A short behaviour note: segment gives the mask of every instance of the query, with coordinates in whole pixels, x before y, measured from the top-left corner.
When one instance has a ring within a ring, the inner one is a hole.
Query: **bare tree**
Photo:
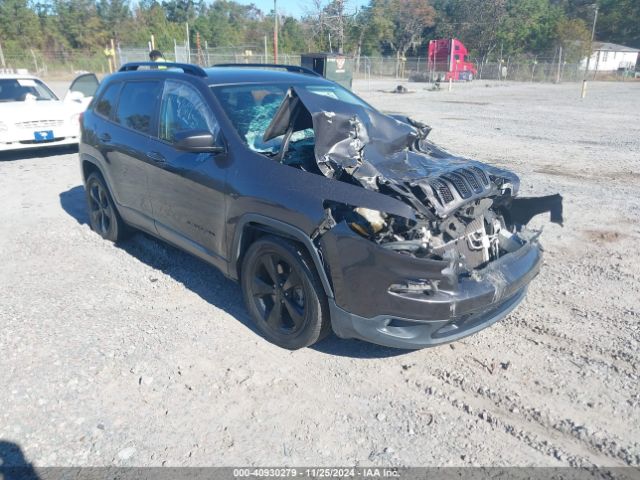
[[[430,5],[428,0],[372,0],[370,4],[373,16],[373,20],[378,26],[380,32],[382,32],[381,40],[389,46],[396,54],[396,74],[401,71],[404,57],[409,49],[414,48],[422,42],[422,35],[426,28],[434,25],[436,13],[434,8]]]
[[[427,0],[392,0],[388,2],[388,9],[393,22],[393,35],[389,42],[391,48],[395,51],[398,58],[403,57],[410,48],[414,48],[422,42],[422,34],[425,28],[433,25],[435,20],[435,10]]]
[[[307,23],[310,23],[315,37],[320,39],[321,44],[326,40],[330,50],[333,50],[333,41],[337,42],[338,46],[338,52],[344,53],[347,26],[355,14],[348,13],[349,0],[329,0],[329,3],[324,0],[312,0],[312,7],[306,17]]]
[[[438,36],[444,38],[461,38],[467,45],[471,45],[480,56],[482,65],[487,60],[489,55],[498,47],[498,33],[507,13],[507,0],[449,0],[445,17],[439,19],[436,29]]]

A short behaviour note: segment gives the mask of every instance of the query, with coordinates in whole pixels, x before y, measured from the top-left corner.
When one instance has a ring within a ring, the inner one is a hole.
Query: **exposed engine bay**
[[[384,115],[373,109],[291,87],[263,136],[265,142],[278,137],[283,138],[280,150],[275,157],[284,164],[368,189],[393,197],[411,206],[416,218],[405,218],[353,205],[325,201],[325,216],[313,235],[314,239],[343,221],[356,233],[396,252],[422,258],[451,259],[468,271],[480,268],[508,253],[515,251],[536,236],[523,230],[532,216],[550,211],[552,222],[562,224],[562,197],[558,195],[518,199],[519,179],[514,173],[492,166],[452,155],[427,140],[431,127],[405,117]],[[305,131],[313,134],[298,138]]]

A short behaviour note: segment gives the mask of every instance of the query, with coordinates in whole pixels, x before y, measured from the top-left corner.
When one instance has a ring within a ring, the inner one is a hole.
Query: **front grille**
[[[48,140],[43,140],[39,141],[33,140],[29,140],[19,141],[20,144],[29,144],[27,145],[36,144],[45,144],[47,143],[58,142],[63,140],[67,137],[58,137]]]
[[[450,189],[447,184],[443,181],[439,179],[436,179],[431,182],[431,186],[436,194],[439,198],[442,203],[445,204],[452,202],[454,199],[453,195]]]
[[[483,170],[476,166],[471,166],[470,169],[476,173],[481,180],[484,185],[487,186],[489,185],[489,180],[486,174]]]
[[[461,174],[467,181],[475,193],[480,193],[483,189],[478,180],[472,171],[465,169],[460,169],[455,172]]]
[[[428,180],[429,184],[436,197],[443,206],[458,200],[465,200],[478,197],[489,189],[490,183],[488,175],[482,170],[475,166],[469,166],[445,173],[438,178]]]
[[[443,176],[446,180],[450,181],[455,187],[458,192],[463,199],[469,198],[471,195],[470,187],[468,186],[463,177],[459,174],[455,172],[452,172],[448,174]]]
[[[56,127],[62,126],[64,122],[63,120],[35,120],[33,121],[17,122],[16,125],[18,128],[29,129],[38,129]]]

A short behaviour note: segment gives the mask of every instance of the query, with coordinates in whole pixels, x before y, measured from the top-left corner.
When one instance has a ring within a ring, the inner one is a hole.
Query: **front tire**
[[[93,172],[88,176],[85,186],[85,191],[87,208],[91,228],[103,238],[113,242],[117,242],[124,239],[128,232],[126,225],[120,216],[116,208],[110,193],[102,176],[98,172]]]
[[[241,281],[245,303],[257,327],[268,340],[283,348],[294,350],[310,346],[325,337],[330,331],[330,323],[327,298],[314,266],[305,251],[295,244],[279,237],[267,236],[250,245],[242,263]]]

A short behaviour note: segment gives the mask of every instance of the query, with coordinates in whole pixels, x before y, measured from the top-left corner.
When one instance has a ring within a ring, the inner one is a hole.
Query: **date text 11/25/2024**
[[[400,477],[400,471],[396,468],[352,468],[326,468],[241,468],[232,470],[234,478],[253,477],[308,478],[385,478]]]

